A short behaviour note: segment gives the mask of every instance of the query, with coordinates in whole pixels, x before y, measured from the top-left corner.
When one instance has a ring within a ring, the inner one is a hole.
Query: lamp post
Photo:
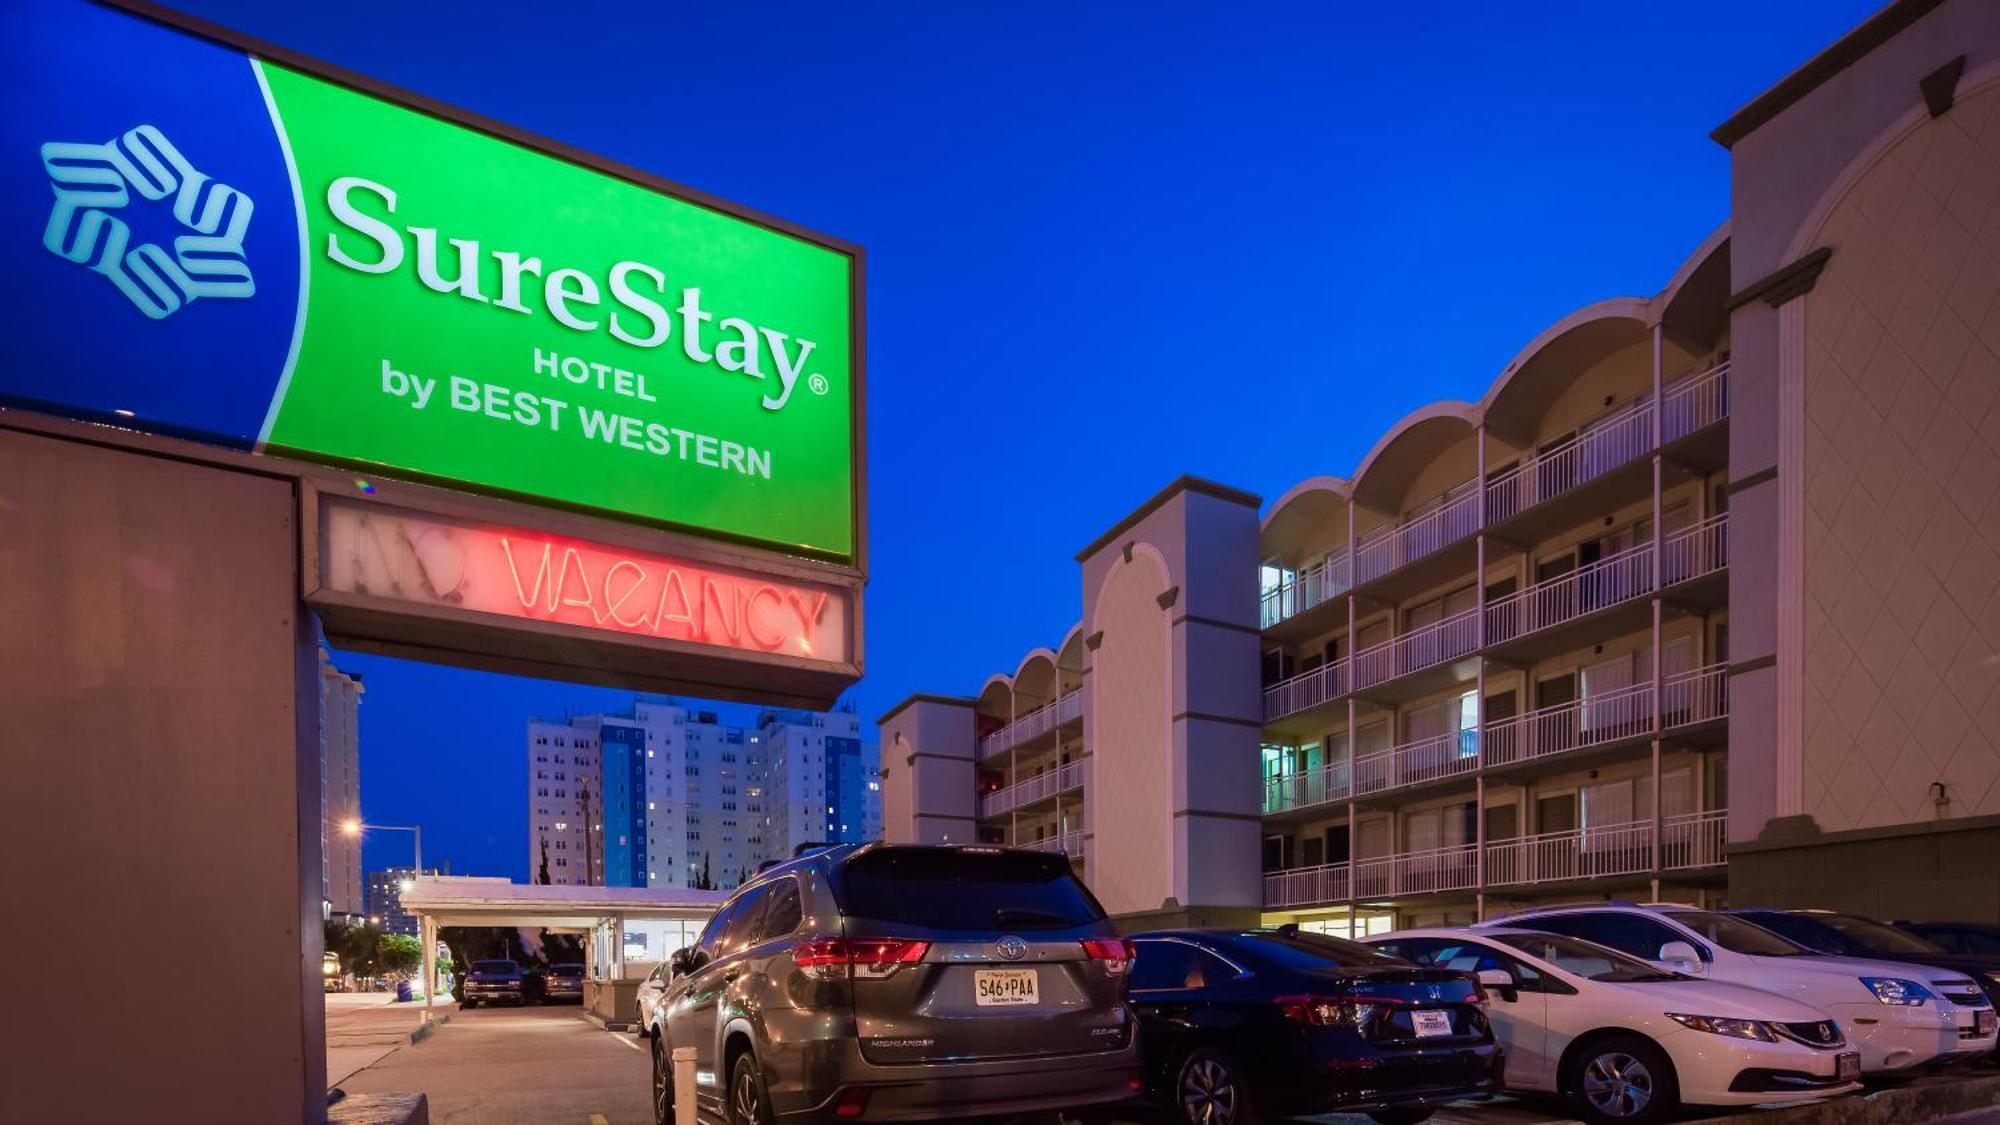
[[[421,827],[416,825],[404,826],[364,823],[358,818],[348,818],[341,823],[341,832],[351,837],[359,837],[364,830],[385,830],[408,831],[413,834],[414,853],[413,858],[413,877],[420,877],[422,872]]]

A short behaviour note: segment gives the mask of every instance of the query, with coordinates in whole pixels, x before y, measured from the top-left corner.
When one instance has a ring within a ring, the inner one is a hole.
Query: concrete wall
[[[892,843],[966,843],[976,841],[975,807],[976,793],[974,758],[976,747],[972,701],[915,696],[879,720],[883,786],[882,790],[883,838]]]
[[[1777,836],[1933,822],[2000,811],[2000,605],[1991,597],[2000,576],[2000,413],[1991,409],[2000,375],[2000,322],[1992,314],[2000,273],[2000,29],[1982,0],[1948,0],[1850,61],[1733,144],[1732,287],[1743,290],[1822,247],[1831,254],[1809,292],[1745,301],[1732,313],[1731,840],[1751,841],[1778,822]],[[1963,55],[1956,106],[1933,119],[1917,84]],[[1932,783],[1944,782],[1948,801],[1937,803]]]
[[[1876,918],[1927,921],[1969,921],[2000,925],[2000,817],[1986,817],[1821,835],[1801,820],[1779,825],[1762,840],[1731,852],[1730,899],[1732,905],[1835,909]]]
[[[317,649],[297,606],[295,501],[289,483],[0,429],[0,706],[17,783],[0,790],[8,862],[0,865],[0,900],[9,904],[0,961],[15,968],[8,990],[7,1082],[0,1082],[0,1121],[139,1120],[155,1114],[162,1092],[172,1092],[178,1120],[316,1123],[324,1118],[323,1012],[318,981],[320,891]],[[124,948],[111,960],[93,954],[99,939],[112,933],[186,939]]]
[[[1158,924],[1237,924],[1255,919],[1261,906],[1259,740],[1261,730],[1256,583],[1258,552],[1257,497],[1183,477],[1081,555],[1089,696],[1084,719],[1094,766],[1086,797],[1086,877],[1111,913],[1129,928]]]

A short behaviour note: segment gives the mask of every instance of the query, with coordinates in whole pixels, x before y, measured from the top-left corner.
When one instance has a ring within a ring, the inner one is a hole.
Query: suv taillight
[[[1103,963],[1107,973],[1114,975],[1124,974],[1135,956],[1135,949],[1131,942],[1121,938],[1094,938],[1083,940],[1081,944],[1089,958]]]
[[[889,976],[903,965],[921,962],[928,952],[930,942],[919,940],[880,938],[834,939],[810,940],[794,948],[793,958],[798,967],[807,974],[822,980],[837,980],[851,971],[856,978],[877,979]]]

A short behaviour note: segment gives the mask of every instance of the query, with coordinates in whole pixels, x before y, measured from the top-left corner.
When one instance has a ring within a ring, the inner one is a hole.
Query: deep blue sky
[[[1372,4],[1350,15],[1329,4],[1223,11],[1224,5],[994,4],[991,14],[927,5],[365,2],[277,6],[259,0],[179,0],[192,13],[859,243],[868,248],[870,551],[866,679],[854,694],[869,719],[914,690],[969,693],[1036,644],[1054,644],[1081,611],[1073,552],[1177,474],[1196,473],[1273,498],[1306,475],[1347,473],[1391,422],[1433,399],[1476,397],[1527,339],[1572,308],[1612,295],[1653,293],[1728,210],[1727,156],[1706,134],[1735,109],[1867,16],[1876,0],[1707,0],[1677,4]],[[428,856],[465,871],[527,877],[522,720],[529,714],[617,706],[618,694],[343,655],[365,677],[363,798],[370,819],[426,824]],[[407,836],[387,833],[369,846],[369,863],[407,862]]]

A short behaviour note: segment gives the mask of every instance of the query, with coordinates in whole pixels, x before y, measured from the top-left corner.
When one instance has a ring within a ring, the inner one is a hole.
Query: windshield
[[[1811,915],[1813,919],[1849,937],[1873,951],[1889,953],[1930,954],[1946,952],[1941,946],[1927,940],[1886,925],[1868,919],[1845,915]]]
[[[1599,982],[1628,983],[1687,979],[1676,974],[1663,972],[1644,962],[1607,948],[1577,938],[1546,933],[1500,932],[1492,935],[1494,939],[1579,977]]]
[[[1312,933],[1281,933],[1275,930],[1252,930],[1237,934],[1230,947],[1255,958],[1286,968],[1306,970],[1322,970],[1330,968],[1375,968],[1410,964],[1406,960],[1365,945]]]
[[[1814,951],[1736,917],[1704,911],[1688,911],[1676,910],[1667,916],[1725,949],[1741,954],[1761,956],[1788,956],[1808,954]]]
[[[840,875],[840,902],[847,915],[947,930],[1043,930],[1079,927],[1103,920],[1104,913],[1073,873],[1068,860],[1060,855],[1012,851],[905,847],[887,847],[861,853],[843,865]]]

